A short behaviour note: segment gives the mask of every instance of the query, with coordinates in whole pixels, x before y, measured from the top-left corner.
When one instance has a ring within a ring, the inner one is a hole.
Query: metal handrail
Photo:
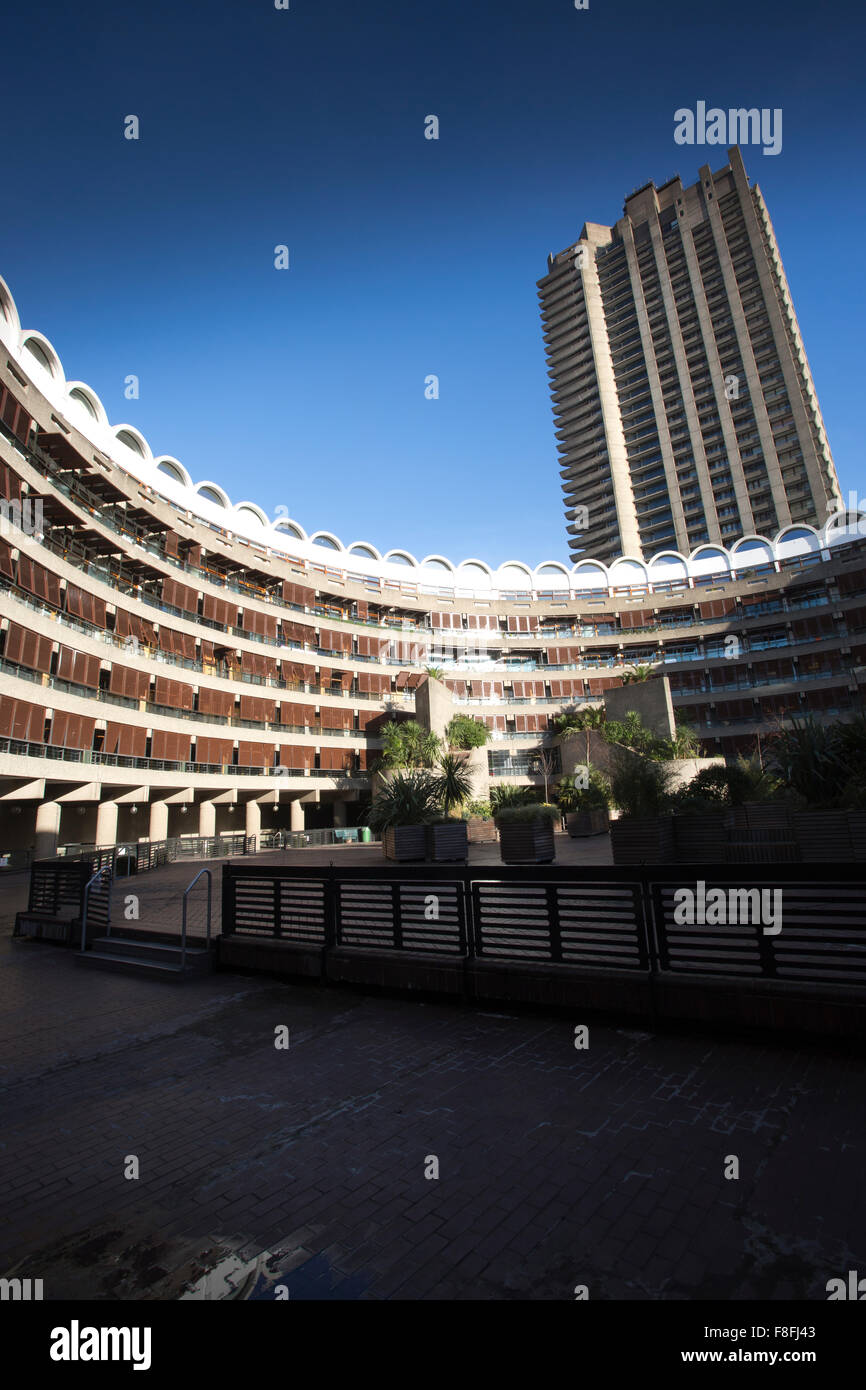
[[[107,874],[109,895],[112,877],[110,867],[100,867],[91,877],[85,886],[82,901],[82,925],[81,948],[82,954],[86,949],[86,930],[90,891],[96,882],[103,879]]]
[[[204,867],[196,875],[183,893],[182,914],[181,967],[182,972],[185,967],[187,924],[188,897],[200,878],[206,875],[208,884],[207,899],[206,948],[210,948],[212,893],[212,873],[210,869]]]

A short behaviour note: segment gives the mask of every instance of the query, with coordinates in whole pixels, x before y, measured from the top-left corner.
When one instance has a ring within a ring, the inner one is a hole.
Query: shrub
[[[658,739],[658,756],[666,759],[675,760],[699,757],[701,752],[700,740],[696,731],[690,726],[686,724],[676,724],[673,739]]]
[[[377,769],[386,770],[429,768],[435,764],[441,754],[441,741],[437,735],[425,730],[414,720],[398,721],[394,720],[383,725],[381,735],[383,742],[382,752],[376,764]]]
[[[509,784],[496,786],[491,789],[490,797],[493,815],[497,816],[500,810],[514,806],[521,806],[532,803],[537,803],[538,799],[534,788]]]
[[[770,759],[773,767],[787,786],[807,800],[811,808],[818,809],[837,804],[845,787],[851,779],[850,748],[845,747],[846,735],[841,733],[842,725],[819,723],[812,715],[792,719],[791,725],[775,734],[770,744]]]
[[[557,792],[557,803],[563,813],[601,809],[608,809],[611,801],[611,791],[609,779],[597,769],[590,766],[588,773],[587,787],[580,786],[580,779],[570,776],[561,779]]]
[[[521,805],[509,805],[496,812],[496,823],[525,823],[546,819],[555,823],[559,822],[561,813],[558,806],[547,803],[534,802]]]
[[[488,741],[489,731],[486,724],[469,716],[459,714],[452,717],[446,729],[446,741],[451,748],[463,751],[482,746]]]
[[[463,814],[465,818],[471,818],[490,819],[492,815],[492,811],[490,802],[485,800],[470,800],[464,807]]]
[[[367,823],[377,834],[390,827],[426,824],[442,818],[443,810],[437,788],[437,780],[428,770],[414,770],[396,774],[372,802]]]
[[[627,816],[651,816],[661,814],[670,806],[671,771],[658,762],[615,753],[611,787],[614,804]]]
[[[605,740],[609,743],[619,744],[641,754],[646,757],[660,757],[660,746],[662,742],[655,734],[644,725],[639,713],[635,711],[628,711],[622,720],[607,721],[602,730]]]

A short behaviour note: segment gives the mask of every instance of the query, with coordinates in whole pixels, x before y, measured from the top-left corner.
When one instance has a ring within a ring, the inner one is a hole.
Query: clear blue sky
[[[843,488],[866,491],[863,461],[864,181],[863,14],[851,1],[741,0],[701,7],[692,0],[594,0],[580,13],[569,0],[366,0],[293,0],[287,12],[266,1],[61,5],[52,1],[4,15],[1,265],[25,323],[51,338],[69,375],[91,383],[116,424],[125,419],[142,429],[155,452],[176,454],[197,480],[211,478],[270,511],[284,505],[308,530],[331,529],[343,540],[489,560],[566,558],[564,523],[535,285],[548,255],[572,243],[585,220],[614,222],[633,187],[677,173],[692,183],[705,154],[719,168],[726,152],[675,146],[673,112],[702,98],[708,105],[783,108],[783,150],[775,157],[744,148],[747,171],[763,188],[781,247]],[[129,372],[141,377],[141,400],[126,402],[122,383]],[[141,140],[123,139],[123,117],[140,116]],[[290,247],[291,269],[273,269],[273,247]],[[441,119],[439,142],[424,140],[424,116]],[[424,378],[439,375],[440,400],[424,400]]]

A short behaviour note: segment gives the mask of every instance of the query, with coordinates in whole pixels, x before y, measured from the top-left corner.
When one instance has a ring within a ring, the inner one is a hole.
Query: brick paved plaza
[[[22,885],[6,880],[0,946],[0,1074],[3,1122],[0,1143],[0,1273],[43,1278],[46,1298],[173,1298],[213,1267],[270,1255],[256,1291],[272,1298],[275,1278],[296,1298],[572,1299],[579,1283],[596,1299],[825,1298],[826,1280],[866,1266],[863,1097],[866,1059],[835,1048],[690,1035],[655,1035],[591,1018],[588,1051],[573,1046],[575,1018],[491,1012],[222,974],[178,986],[80,969],[68,950],[8,938]],[[197,867],[186,862],[130,883],[163,919]],[[723,1177],[727,1155],[739,1157],[740,1180]],[[274,1049],[277,1026],[290,1028],[289,1050]],[[138,1156],[140,1178],[124,1178],[126,1156]],[[430,1155],[439,1159],[439,1179],[424,1177]]]

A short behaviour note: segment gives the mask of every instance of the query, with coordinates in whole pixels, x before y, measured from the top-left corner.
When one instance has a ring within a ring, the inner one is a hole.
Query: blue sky
[[[69,374],[95,387],[115,424],[125,419],[142,429],[155,452],[177,455],[197,480],[209,478],[271,512],[283,505],[308,530],[331,529],[343,540],[489,560],[566,558],[566,539],[535,285],[549,253],[571,244],[585,220],[614,222],[633,187],[677,173],[692,183],[707,152],[719,168],[726,154],[675,145],[673,112],[703,99],[708,105],[782,107],[784,139],[779,156],[744,148],[747,171],[763,188],[777,232],[843,489],[866,491],[862,444],[864,273],[858,228],[866,212],[859,167],[864,140],[863,17],[854,7],[776,0],[697,7],[692,0],[594,0],[580,13],[569,0],[522,2],[293,0],[280,12],[269,1],[67,5],[50,2],[3,18],[3,178],[0,265],[25,323],[50,337]],[[123,139],[123,119],[132,112],[141,118],[140,141]],[[290,270],[273,269],[276,244],[289,245]],[[124,400],[124,377],[140,377],[140,400]],[[433,372],[440,379],[440,399],[425,400],[424,381]],[[440,140],[424,140],[424,117],[439,116]]]

